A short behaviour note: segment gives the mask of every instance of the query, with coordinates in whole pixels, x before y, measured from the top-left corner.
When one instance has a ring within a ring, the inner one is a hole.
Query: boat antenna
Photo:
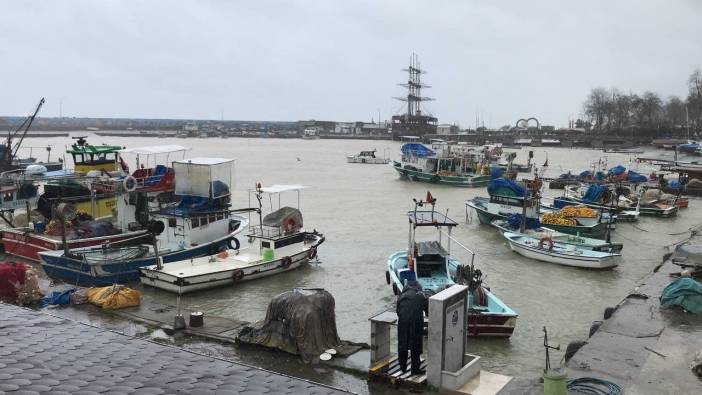
[[[261,232],[262,230],[262,200],[263,194],[261,182],[257,182],[256,185],[256,195],[255,195],[258,201],[259,205],[259,207],[257,211],[259,215],[259,223],[261,227]]]
[[[548,335],[546,326],[544,326],[543,329],[544,334],[544,338],[545,358],[546,365],[545,368],[545,372],[547,372],[551,369],[550,360],[549,349],[557,350],[560,351],[560,345],[554,347],[548,344]]]

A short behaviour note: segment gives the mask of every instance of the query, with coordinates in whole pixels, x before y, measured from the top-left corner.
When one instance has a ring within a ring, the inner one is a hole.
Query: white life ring
[[[137,189],[137,182],[136,178],[130,175],[125,177],[122,184],[124,189],[128,192],[131,192]]]

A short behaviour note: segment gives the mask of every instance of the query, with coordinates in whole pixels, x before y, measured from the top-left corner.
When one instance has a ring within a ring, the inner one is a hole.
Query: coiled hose
[[[620,386],[612,382],[600,379],[584,377],[582,378],[575,379],[567,381],[567,389],[570,391],[577,392],[589,395],[621,395],[622,391]]]

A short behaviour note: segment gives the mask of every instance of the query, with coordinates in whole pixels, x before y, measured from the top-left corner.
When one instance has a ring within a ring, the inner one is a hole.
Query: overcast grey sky
[[[401,103],[391,99],[404,93],[396,84],[407,79],[403,71],[412,52],[419,54],[422,65],[429,71],[424,80],[434,87],[425,93],[437,99],[426,107],[444,123],[459,122],[463,127],[474,126],[476,111],[481,112],[488,126],[511,124],[521,117],[535,116],[547,124],[563,125],[582,111],[582,103],[591,87],[617,87],[626,92],[656,91],[663,96],[686,94],[686,79],[695,68],[702,68],[702,0],[535,1],[350,1],[261,1],[0,1],[0,115],[25,115],[43,95],[47,98],[43,116],[57,116],[62,101],[64,116],[219,119],[222,111],[225,119],[268,120],[369,120],[381,110],[382,119],[402,110]]]

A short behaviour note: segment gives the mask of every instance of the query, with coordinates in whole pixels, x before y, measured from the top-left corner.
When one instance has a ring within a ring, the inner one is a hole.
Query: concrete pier
[[[346,391],[313,382],[268,371],[239,363],[186,351],[181,349],[127,336],[40,312],[11,305],[0,303],[0,392],[69,394],[74,393],[121,393],[144,394],[173,393],[210,394],[268,393],[273,394],[342,394]]]

